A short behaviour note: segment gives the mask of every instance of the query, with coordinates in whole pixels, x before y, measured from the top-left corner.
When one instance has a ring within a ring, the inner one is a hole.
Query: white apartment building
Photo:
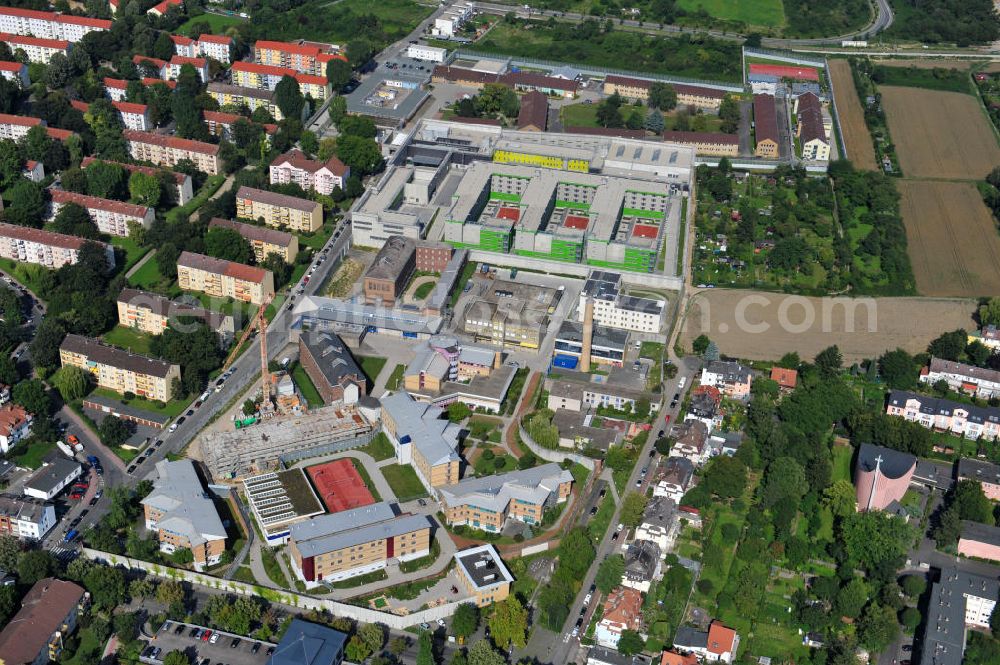
[[[989,399],[1000,395],[1000,371],[982,368],[958,362],[950,361],[938,358],[932,358],[928,367],[922,370],[919,378],[922,383],[932,386],[939,381],[943,380],[947,383],[950,390],[961,393],[972,394],[983,399]]]
[[[0,114],[0,139],[9,139],[14,141],[18,141],[26,135],[31,128],[40,125],[44,126],[44,121],[39,118],[6,114]]]
[[[101,161],[121,167],[130,173],[140,172],[146,175],[153,176],[166,172],[172,177],[175,183],[174,195],[178,205],[184,205],[193,198],[193,188],[191,175],[160,168],[156,168],[98,159],[89,156],[83,158],[80,167],[85,169],[90,164],[96,161]]]
[[[0,76],[6,79],[17,82],[22,88],[26,88],[30,86],[30,79],[28,73],[28,69],[26,64],[18,62],[0,62]]]
[[[89,31],[110,30],[112,24],[111,20],[106,20],[62,14],[58,12],[48,12],[9,7],[0,7],[0,31],[17,35],[30,36],[45,39],[73,42],[80,41]]]
[[[472,6],[465,4],[454,6],[448,10],[440,17],[436,18],[432,30],[432,35],[440,37],[451,38],[455,36],[457,32],[464,24],[468,20],[472,17],[473,13]]]
[[[57,521],[53,505],[41,500],[28,497],[17,497],[6,495],[0,495],[0,533],[8,534],[23,540],[39,540],[50,531]]]
[[[657,334],[662,326],[665,301],[624,295],[621,274],[612,272],[596,270],[591,272],[580,295],[577,311],[577,321],[584,322],[587,299],[593,300],[594,309],[594,323],[608,327]]]
[[[407,57],[417,60],[433,62],[439,63],[443,63],[447,56],[447,49],[419,44],[408,45],[406,53]]]
[[[336,186],[344,190],[346,180],[350,173],[349,167],[339,160],[335,155],[325,162],[308,159],[301,151],[293,149],[277,158],[270,164],[269,177],[270,184],[279,184],[295,183],[307,191],[316,191],[321,194],[330,195]]]
[[[151,123],[149,119],[148,108],[146,105],[124,101],[124,94],[121,94],[121,100],[112,99],[112,104],[118,112],[124,126],[128,129],[132,129],[141,131],[145,131],[151,128]],[[88,113],[90,105],[85,102],[77,100],[71,100],[71,105],[83,113]]]
[[[80,206],[86,209],[91,219],[102,233],[123,237],[129,236],[129,223],[135,223],[147,228],[154,222],[155,214],[153,208],[71,192],[54,188],[51,192],[51,211],[49,218],[54,218],[63,206],[72,203]]]
[[[191,65],[197,72],[200,79],[203,83],[207,81],[209,77],[209,72],[206,58],[194,57],[187,57],[178,55],[174,55],[165,68],[165,78],[168,80],[174,80],[179,77],[182,66],[186,64]]]
[[[69,41],[61,40],[44,39],[31,36],[22,36],[12,33],[0,32],[0,40],[8,45],[12,51],[23,50],[29,61],[35,63],[48,64],[52,56],[57,53],[68,56],[71,46]]]
[[[66,264],[75,264],[79,257],[79,251],[86,241],[79,237],[45,231],[28,227],[0,223],[0,257],[6,258],[20,262],[37,264],[50,269],[57,269]],[[115,264],[113,247],[102,243],[95,243],[104,247],[109,266],[113,268]]]
[[[190,58],[209,57],[224,64],[229,64],[231,60],[231,49],[233,42],[232,38],[221,35],[201,34],[197,40],[180,35],[171,35],[176,55]]]
[[[5,454],[20,441],[30,435],[32,416],[21,406],[8,401],[0,409],[0,452]]]
[[[219,174],[219,145],[192,140],[127,129],[122,132],[127,143],[130,157],[138,161],[146,161],[160,166],[173,167],[179,162],[186,159],[191,160],[200,171],[213,175]]]

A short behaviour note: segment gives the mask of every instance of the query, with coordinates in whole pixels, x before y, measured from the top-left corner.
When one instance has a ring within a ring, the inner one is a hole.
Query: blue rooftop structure
[[[269,660],[267,665],[341,665],[344,658],[344,648],[348,635],[332,628],[294,618],[288,629]]]

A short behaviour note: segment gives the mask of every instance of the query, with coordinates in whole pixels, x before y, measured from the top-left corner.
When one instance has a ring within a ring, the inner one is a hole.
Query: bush
[[[482,459],[489,461],[495,458],[495,454],[492,449],[485,449],[482,453]]]
[[[708,579],[700,579],[696,585],[699,591],[700,592],[706,595],[711,595],[714,589],[714,584]]]

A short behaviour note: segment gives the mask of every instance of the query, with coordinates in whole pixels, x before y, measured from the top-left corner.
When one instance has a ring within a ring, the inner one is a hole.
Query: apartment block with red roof
[[[270,164],[269,177],[270,184],[280,184],[295,183],[307,191],[315,191],[321,194],[330,195],[336,186],[344,190],[346,181],[350,174],[350,168],[333,155],[325,162],[307,158],[301,151],[293,149],[278,157]]]
[[[85,168],[95,161],[101,161],[121,167],[130,173],[138,172],[154,177],[162,173],[166,173],[174,180],[176,187],[174,194],[177,205],[184,205],[193,198],[193,192],[192,179],[189,175],[163,168],[156,168],[105,160],[99,160],[93,157],[84,157],[81,163],[81,168]]]
[[[200,35],[196,43],[198,48],[198,55],[212,58],[217,61],[226,64],[231,63],[231,55],[233,43],[232,38],[222,35],[214,35],[205,33]]]
[[[260,305],[271,300],[274,295],[274,285],[273,274],[269,271],[259,268],[185,251],[180,256],[177,262],[178,283],[181,289],[186,290],[203,292],[215,297],[229,297],[233,299]]]
[[[671,85],[677,94],[677,100],[678,106],[693,106],[717,112],[726,94],[726,91],[705,87],[672,83]],[[603,85],[605,95],[617,94],[631,101],[637,100],[648,101],[650,87],[657,81],[613,75],[607,75]]]
[[[190,65],[195,69],[203,83],[207,81],[209,76],[208,64],[206,58],[174,55],[165,68],[165,78],[172,80],[178,79],[181,69],[186,64]]]
[[[182,7],[183,5],[183,0],[164,0],[147,10],[147,14],[153,15],[159,17],[166,15],[171,6]]]
[[[63,14],[58,12],[49,12],[10,7],[0,7],[0,32],[52,40],[63,40],[71,43],[79,41],[90,32],[95,31],[110,30],[112,21]]]
[[[32,117],[7,114],[0,114],[0,139],[9,139],[14,141],[18,141],[25,136],[32,127],[39,126],[44,126],[45,122],[41,119]]]
[[[60,189],[52,189],[50,219],[55,217],[61,208],[69,204],[79,205],[86,210],[91,219],[102,233],[123,237],[128,237],[130,229],[129,225],[133,223],[148,228],[155,219],[155,211],[149,207],[72,192]]]
[[[234,107],[245,106],[251,113],[259,107],[264,107],[276,121],[282,120],[283,116],[279,107],[275,102],[273,92],[265,89],[258,89],[212,81],[206,87],[208,94],[217,101],[220,107]]]
[[[301,41],[296,43],[264,40],[258,40],[254,46],[254,61],[262,64],[290,68],[302,73],[324,76],[327,63],[335,58],[347,61],[336,46],[323,44]]]
[[[8,45],[12,51],[21,50],[25,52],[29,62],[47,64],[53,55],[57,53],[67,56],[71,46],[69,41],[64,40],[46,39],[29,36],[24,36],[0,31],[0,40]]]
[[[273,136],[277,131],[278,127],[276,124],[268,123],[263,124],[255,123],[247,117],[233,113],[229,113],[218,111],[203,111],[203,119],[208,128],[210,134],[231,140],[232,134],[232,128],[234,124],[241,120],[263,127],[266,138],[270,142]]]
[[[166,77],[168,64],[165,60],[143,55],[134,55],[132,60],[134,65],[140,70],[138,72],[153,75],[155,71],[155,77],[162,79]]]
[[[237,232],[251,244],[258,264],[265,260],[269,254],[275,253],[281,256],[284,261],[293,265],[299,249],[297,236],[274,229],[218,218],[212,218],[209,223],[209,228],[223,228]]]
[[[161,166],[172,167],[182,160],[191,160],[197,169],[211,175],[217,175],[220,171],[218,145],[192,140],[133,130],[124,130],[123,134],[127,144],[130,157],[135,160],[149,162]]]
[[[642,625],[642,595],[638,590],[622,586],[618,586],[610,592],[604,602],[602,619],[596,626],[594,638],[600,645],[611,648],[616,648],[623,632],[627,630],[638,631]]]
[[[26,160],[24,169],[22,171],[22,175],[33,182],[39,183],[43,181],[45,177],[44,166],[41,162],[34,160]]]
[[[165,80],[161,78],[149,77],[145,77],[139,80],[144,86],[163,85],[172,90],[176,88],[176,82],[172,80]]]
[[[37,581],[22,600],[20,609],[0,632],[0,652],[5,665],[42,664],[59,660],[68,637],[75,631],[79,617],[89,607],[90,595],[83,588],[73,583],[49,577]]]
[[[149,119],[148,107],[143,104],[133,103],[112,99],[112,104],[118,111],[123,124],[128,129],[133,129],[143,131],[151,130],[151,123]],[[84,113],[88,113],[90,105],[85,102],[78,100],[71,100],[70,105]]]
[[[19,83],[22,88],[27,88],[31,84],[27,65],[19,62],[10,62],[0,61],[0,76],[6,79]]]
[[[268,191],[242,186],[236,195],[237,217],[252,220],[262,219],[266,225],[275,228],[287,228],[294,231],[313,232],[320,228],[323,222],[323,214],[322,207],[318,202]]]
[[[239,61],[232,64],[231,70],[232,80],[235,85],[244,87],[274,91],[277,85],[284,76],[290,76],[296,79],[303,95],[309,95],[318,100],[326,99],[329,93],[329,83],[324,75],[318,75],[301,73],[291,68],[250,62]]]
[[[78,237],[10,224],[0,223],[0,257],[6,258],[20,262],[37,264],[50,269],[56,269],[68,264],[75,264],[79,259],[79,251],[87,241]],[[104,247],[109,267],[113,268],[115,264],[113,248],[109,245],[94,241],[98,245]]]
[[[739,647],[740,638],[737,632],[718,621],[714,621],[710,624],[708,632],[696,630],[686,626],[679,627],[674,638],[674,646],[678,651],[695,654],[706,662],[719,662],[729,664],[734,661]]]
[[[128,81],[123,79],[116,79],[109,77],[105,77],[103,81],[106,96],[113,101],[122,101],[126,100]]]

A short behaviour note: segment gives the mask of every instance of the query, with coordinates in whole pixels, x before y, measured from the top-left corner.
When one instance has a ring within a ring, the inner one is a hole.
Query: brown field
[[[839,299],[810,298],[765,292],[715,289],[701,292],[692,298],[679,338],[682,346],[689,351],[693,339],[704,332],[716,343],[724,355],[752,360],[776,360],[787,352],[796,351],[804,359],[812,359],[821,349],[837,344],[847,364],[900,347],[912,353],[925,351],[928,343],[944,332],[962,328],[970,329],[975,326],[972,317],[977,302],[969,299],[910,298]],[[807,309],[814,312],[813,324],[803,326]],[[786,330],[779,325],[783,311],[791,325]],[[846,313],[853,304],[853,327]],[[760,327],[762,323],[769,326],[765,332],[748,326]],[[737,325],[739,316],[747,325]]]
[[[975,97],[961,93],[937,91],[906,87],[884,86],[880,89],[891,135],[896,147],[904,176],[980,180],[1000,162],[1000,151],[993,131]]]
[[[907,233],[909,253],[919,293],[932,296],[984,296],[1000,293],[1000,240],[991,214],[973,183],[899,180],[898,184],[901,195],[901,211]]]
[[[967,70],[974,62],[970,60],[936,59],[887,59],[885,60],[876,60],[876,64],[893,67],[913,67],[919,69],[948,69]]]
[[[872,140],[864,120],[863,111],[853,81],[849,63],[844,59],[831,60],[829,64],[835,101],[848,157],[857,168],[867,170],[878,170]]]

